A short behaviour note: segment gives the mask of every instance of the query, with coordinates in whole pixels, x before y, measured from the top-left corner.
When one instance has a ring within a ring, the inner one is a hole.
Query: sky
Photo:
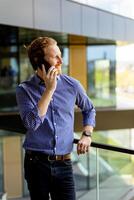
[[[115,13],[119,15],[123,15],[127,17],[132,18],[134,19],[134,0],[72,0],[74,1],[85,4],[95,7]]]

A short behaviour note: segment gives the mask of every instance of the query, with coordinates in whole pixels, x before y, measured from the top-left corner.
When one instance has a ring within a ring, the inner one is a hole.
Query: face
[[[58,46],[56,45],[52,45],[44,49],[45,56],[45,60],[52,66],[56,66],[55,67],[58,71],[58,75],[61,74],[61,69],[62,61],[61,52]]]

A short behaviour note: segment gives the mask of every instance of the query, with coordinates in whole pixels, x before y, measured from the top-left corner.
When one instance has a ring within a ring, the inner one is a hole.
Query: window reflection
[[[69,72],[69,48],[66,46],[60,46],[60,48],[62,55],[62,62],[63,60],[62,69],[62,73],[64,74],[68,74]]]
[[[116,53],[116,58],[117,62],[116,69],[116,79],[117,85],[116,89],[117,97],[117,108],[134,108],[134,61],[133,56],[134,48],[134,44],[129,44],[127,45],[117,46]]]
[[[15,97],[15,91],[16,85],[18,82],[18,78],[19,64],[18,59],[19,61],[18,54],[18,28],[14,27],[7,26],[1,25],[0,28],[0,100],[1,98],[0,108],[1,110],[5,110],[9,108],[10,106],[12,109],[12,111],[15,107],[16,102]]]
[[[17,82],[18,68],[18,50],[17,46],[13,46],[10,43],[5,46],[2,46],[5,44],[0,45],[0,52],[2,56],[1,55],[0,68],[0,91],[6,92],[15,88]]]
[[[98,45],[94,46],[89,46],[87,49],[88,69],[88,94],[93,101],[96,107],[108,107],[115,106],[115,45]]]
[[[16,86],[17,76],[18,70],[16,58],[12,58],[10,59],[5,60],[8,61],[9,64],[1,65],[0,70],[0,86],[1,90],[4,89],[8,89],[6,90],[14,88],[15,84]]]
[[[64,74],[68,74],[68,67],[69,63],[68,58],[69,51],[68,50],[68,46],[64,45],[67,43],[67,35],[58,34],[50,32],[36,30],[24,28],[20,28],[3,25],[0,25],[0,97],[1,101],[0,106],[0,110],[5,111],[13,111],[17,109],[17,107],[15,93],[16,86],[21,82],[28,79],[33,73],[33,70],[28,58],[26,48],[25,50],[24,45],[28,45],[31,41],[37,37],[41,36],[45,36],[52,37],[57,40],[58,46],[60,43],[60,48],[62,53],[63,59],[63,63],[62,70]]]
[[[26,47],[25,49],[23,45],[21,45],[19,49],[20,61],[20,82],[27,80],[33,73],[33,70],[28,58]]]

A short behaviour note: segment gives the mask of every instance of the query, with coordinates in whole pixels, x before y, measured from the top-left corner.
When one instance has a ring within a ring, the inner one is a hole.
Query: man
[[[31,42],[31,43],[27,48],[29,58],[36,73],[28,80],[20,84],[17,88],[16,93],[18,105],[21,117],[25,126],[27,129],[26,137],[23,145],[26,151],[24,165],[25,173],[25,177],[27,181],[30,194],[31,200],[48,200],[50,195],[52,200],[75,200],[75,189],[70,154],[72,150],[74,137],[73,138],[74,115],[74,111],[75,103],[82,110],[83,118],[83,132],[77,146],[77,151],[78,155],[88,152],[91,141],[91,136],[95,122],[95,110],[92,103],[86,94],[80,83],[76,80],[66,75],[62,75],[61,71],[62,59],[61,52],[54,39],[47,37],[40,37]]]

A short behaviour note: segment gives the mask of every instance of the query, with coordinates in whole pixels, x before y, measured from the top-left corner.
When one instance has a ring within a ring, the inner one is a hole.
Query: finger
[[[79,143],[77,145],[77,154],[79,155],[81,151],[81,145],[83,144]]]
[[[47,73],[48,76],[50,76],[52,70],[55,69],[55,66],[51,66],[53,67],[50,67]]]
[[[42,70],[43,76],[46,76],[46,73],[45,66],[46,65],[42,64]]]
[[[80,143],[78,147],[78,150],[79,154],[84,154],[85,152],[85,145],[82,143]]]
[[[84,144],[81,149],[82,154],[86,153],[87,148],[86,147]]]
[[[58,72],[57,68],[56,71],[54,73],[54,78],[57,79]]]
[[[54,69],[50,72],[50,78],[52,78],[52,79],[56,77],[57,75],[57,69],[56,68]]]
[[[54,77],[54,72],[57,71],[56,68],[51,68],[51,69],[47,75],[49,79],[53,79]]]
[[[57,74],[55,70],[53,71],[52,71],[48,78],[50,78],[48,79],[52,81],[56,80]]]
[[[89,152],[89,146],[90,145],[86,146],[85,152]]]
[[[89,146],[86,146],[85,149],[85,153],[89,152]]]
[[[81,153],[84,154],[89,151],[89,145],[83,144],[83,146],[81,148]]]

